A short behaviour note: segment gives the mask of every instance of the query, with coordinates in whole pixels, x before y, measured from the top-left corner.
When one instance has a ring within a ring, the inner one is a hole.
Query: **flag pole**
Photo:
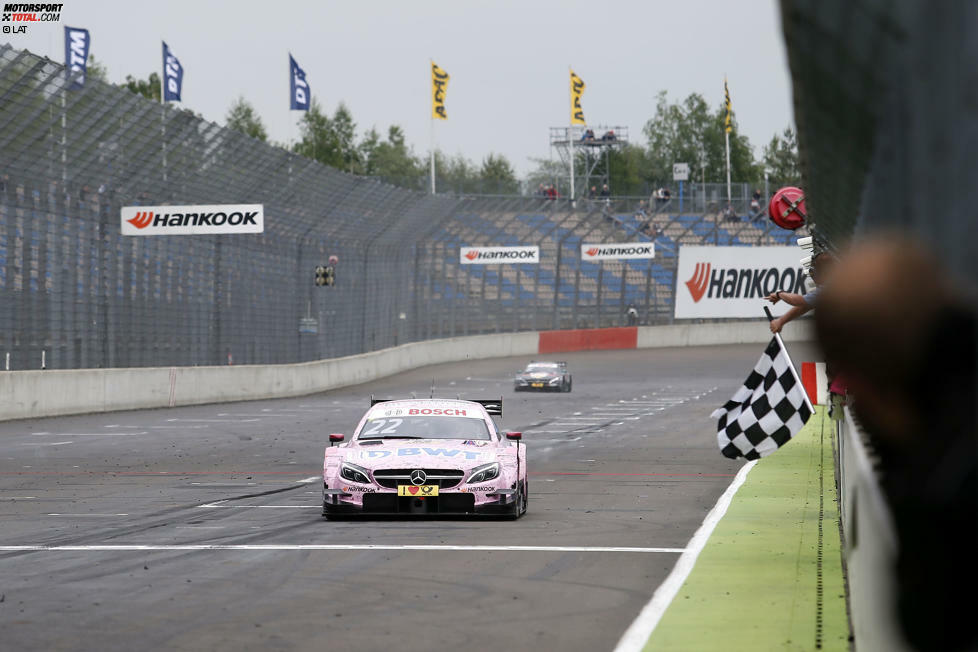
[[[727,196],[728,204],[728,211],[731,207],[731,181],[730,158],[730,133],[732,120],[728,86],[726,77],[725,75],[724,83],[726,116],[725,123],[725,141],[726,163]]]
[[[164,47],[163,70],[161,71],[160,84],[161,121],[162,162],[162,170],[163,182],[166,183],[167,179],[167,157],[165,121],[165,111],[166,104],[164,99],[165,95],[166,62],[165,55],[165,42]]]
[[[433,196],[436,190],[435,183],[435,168],[434,149],[435,145],[434,140],[434,114],[432,110],[432,114],[429,116],[430,124],[430,145],[429,149],[430,169],[430,191]],[[429,59],[430,65],[429,71],[433,76],[434,66],[433,59]],[[434,95],[432,95],[432,102],[434,102]],[[432,94],[434,90],[432,87]]]
[[[575,177],[574,162],[575,156],[573,138],[573,109],[574,105],[573,98],[573,83],[571,80],[568,86],[569,98],[569,102],[571,113],[571,118],[567,134],[569,156],[570,178],[570,199],[572,207],[575,197]],[[573,74],[570,66],[568,65],[569,75]]]
[[[729,131],[725,131],[726,167],[727,196],[728,204],[728,209],[731,205],[731,182],[730,159],[730,136]]]
[[[795,380],[800,386],[805,387],[798,375],[793,363],[780,335],[780,333],[774,333],[774,336],[785,355],[787,361]],[[802,392],[807,406],[812,413],[814,413],[814,408],[808,396],[807,390]],[[769,307],[765,305],[764,310],[769,322],[774,319]]]

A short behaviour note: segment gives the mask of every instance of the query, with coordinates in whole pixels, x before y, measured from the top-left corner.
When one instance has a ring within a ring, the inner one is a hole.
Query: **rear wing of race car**
[[[502,407],[503,401],[501,397],[498,399],[458,399],[461,400],[467,400],[482,405],[488,414],[494,416],[502,416]],[[371,394],[370,401],[370,406],[372,407],[380,403],[392,401],[401,399],[382,399],[374,398]]]

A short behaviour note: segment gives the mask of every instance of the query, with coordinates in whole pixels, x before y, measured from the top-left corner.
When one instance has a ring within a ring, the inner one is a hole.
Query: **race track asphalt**
[[[299,398],[18,421],[0,423],[0,644],[2,650],[467,650],[611,650],[673,566],[681,551],[742,464],[720,456],[710,412],[729,398],[761,353],[760,345],[561,354],[574,375],[574,391],[569,394],[513,393],[510,379],[528,357],[436,365],[350,388]],[[322,452],[330,432],[350,433],[374,394],[381,397],[427,396],[433,384],[437,397],[504,398],[503,429],[524,431],[530,474],[529,513],[519,520],[371,520],[325,521],[320,517]],[[806,346],[791,347],[796,364],[812,358]]]

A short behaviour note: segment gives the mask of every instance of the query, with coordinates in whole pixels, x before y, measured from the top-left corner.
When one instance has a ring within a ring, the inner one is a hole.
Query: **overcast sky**
[[[665,89],[673,102],[697,91],[714,107],[722,102],[724,77],[728,78],[736,118],[758,154],[773,135],[793,123],[790,88],[777,0],[700,0],[591,2],[547,0],[359,0],[329,1],[175,0],[147,3],[100,0],[66,0],[60,24],[32,24],[27,35],[0,35],[13,45],[63,62],[63,25],[89,29],[94,56],[108,67],[110,82],[121,82],[129,74],[142,78],[161,69],[161,40],[165,40],[185,68],[182,105],[221,125],[233,100],[240,94],[256,107],[273,141],[295,140],[299,113],[288,111],[288,52],[303,66],[314,96],[331,114],[342,100],[351,110],[361,134],[374,125],[384,135],[389,124],[401,124],[416,155],[426,154],[430,140],[430,58],[451,75],[446,101],[449,120],[435,124],[436,148],[478,161],[491,152],[506,155],[521,175],[535,167],[529,159],[550,157],[548,128],[569,123],[568,66],[588,84],[581,102],[589,125],[628,126],[632,141],[646,143],[640,129],[654,113],[656,93]]]

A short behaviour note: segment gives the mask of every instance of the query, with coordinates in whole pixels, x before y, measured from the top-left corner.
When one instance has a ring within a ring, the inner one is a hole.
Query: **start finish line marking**
[[[33,545],[0,545],[0,552],[116,552],[137,551],[141,552],[194,551],[364,551],[368,550],[391,551],[469,551],[492,552],[585,552],[624,553],[666,553],[681,554],[686,550],[679,548],[631,547],[564,546],[446,545],[398,545],[368,544],[356,545],[334,544],[245,544],[239,545],[229,544],[121,545],[73,545],[55,546]]]

